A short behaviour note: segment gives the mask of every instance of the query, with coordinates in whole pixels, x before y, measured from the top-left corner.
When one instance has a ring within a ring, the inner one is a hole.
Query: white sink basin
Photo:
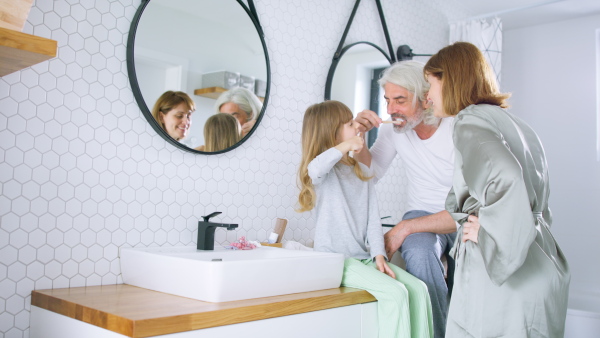
[[[162,292],[209,302],[223,302],[319,290],[339,287],[342,279],[344,255],[340,254],[293,250],[268,247],[262,247],[251,250],[229,250],[220,248],[212,251],[199,251],[194,247],[121,248],[120,259],[123,283]]]

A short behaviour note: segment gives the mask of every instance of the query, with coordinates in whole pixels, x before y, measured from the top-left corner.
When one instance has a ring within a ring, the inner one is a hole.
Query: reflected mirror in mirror
[[[341,56],[337,64],[332,65],[335,69],[331,84],[330,94],[329,98],[333,100],[337,100],[347,105],[355,115],[366,109],[374,111],[384,120],[389,118],[383,96],[383,90],[377,82],[383,70],[390,65],[390,61],[383,51],[370,43],[360,42],[345,47],[342,51]],[[377,128],[374,128],[367,133],[367,140],[369,148],[374,142],[377,135]]]
[[[252,135],[261,118],[268,93],[269,67],[265,43],[247,9],[240,0],[150,0],[142,2],[137,14],[139,21],[134,18],[128,44],[128,69],[130,73],[130,81],[140,108],[155,130],[169,142],[187,151],[209,153],[220,153],[233,149]],[[219,111],[227,113],[237,118],[239,123],[235,126],[240,135],[237,139],[229,137],[227,142],[222,142],[224,137],[218,132],[231,123],[225,119],[210,119],[211,123],[219,123],[220,130],[206,122]],[[165,94],[175,100],[158,100]],[[229,95],[227,99],[218,97],[222,95]],[[220,140],[214,142],[212,135]],[[207,134],[205,128],[212,128]],[[220,108],[215,104],[221,102]],[[233,89],[238,93],[234,96]]]

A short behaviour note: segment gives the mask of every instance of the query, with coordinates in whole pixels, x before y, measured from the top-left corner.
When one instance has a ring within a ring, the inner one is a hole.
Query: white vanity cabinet
[[[32,295],[30,338],[68,338],[91,337],[105,338],[140,337],[205,338],[231,337],[235,335],[266,338],[337,337],[374,338],[378,336],[377,315],[377,304],[372,296],[365,291],[348,288],[333,289],[227,303],[209,303],[160,293],[127,285],[110,286],[34,291]]]
[[[248,337],[277,338],[285,337],[290,338],[320,337],[327,338],[334,337],[357,338],[376,338],[378,334],[376,302],[354,305],[293,315],[249,322],[157,336],[153,337],[176,338],[212,338],[240,336]],[[30,334],[30,338],[78,338],[83,337],[106,338],[122,338],[127,336],[37,307],[32,305]]]

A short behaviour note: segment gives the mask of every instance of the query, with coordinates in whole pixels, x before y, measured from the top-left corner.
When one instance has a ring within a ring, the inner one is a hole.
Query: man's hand
[[[375,257],[377,269],[381,272],[386,274],[391,277],[395,279],[395,274],[391,268],[389,266],[382,255],[379,255]]]
[[[359,123],[358,128],[361,133],[366,133],[374,127],[379,127],[382,121],[380,117],[374,112],[370,110],[364,110],[358,114],[356,118],[355,117],[355,122]]]
[[[384,234],[384,240],[386,253],[389,261],[391,260],[394,254],[401,246],[406,238],[410,234],[405,226],[406,221],[402,221],[389,231]]]

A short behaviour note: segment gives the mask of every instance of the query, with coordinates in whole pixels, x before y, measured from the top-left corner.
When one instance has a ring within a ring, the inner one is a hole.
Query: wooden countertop
[[[148,337],[271,318],[370,302],[377,300],[372,295],[363,290],[345,287],[271,297],[219,303],[210,303],[149,290],[124,284],[60,289],[38,290],[32,291],[31,304],[129,337]]]

